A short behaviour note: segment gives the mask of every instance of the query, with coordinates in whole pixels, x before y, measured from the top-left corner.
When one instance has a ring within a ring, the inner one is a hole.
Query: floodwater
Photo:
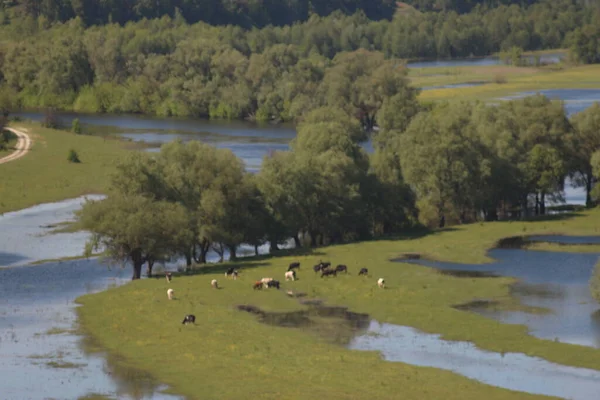
[[[19,211],[6,213],[0,216],[0,267],[8,267],[29,264],[35,261],[56,259],[82,255],[84,250],[85,243],[90,236],[86,232],[66,233],[50,233],[55,229],[61,228],[60,224],[74,220],[74,211],[80,208],[87,198],[94,200],[101,199],[105,196],[91,195],[78,198],[52,203],[43,204]]]
[[[446,84],[448,85],[431,86],[421,87],[420,89],[424,91],[428,90],[441,89],[459,88],[468,87],[480,86],[489,82],[464,82],[466,83]]]
[[[413,365],[432,367],[449,370],[472,379],[496,386],[517,391],[559,397],[572,400],[590,400],[598,398],[600,391],[600,371],[565,366],[520,353],[498,353],[481,350],[469,342],[441,340],[440,335],[423,333],[413,328],[371,321],[368,333],[353,339],[348,347],[355,350],[380,351],[386,361],[401,362]]]
[[[74,299],[84,294],[100,291],[130,281],[130,270],[109,269],[93,259],[60,263],[50,263],[37,266],[0,269],[0,353],[1,399],[6,400],[72,399],[91,394],[101,394],[115,398],[127,400],[184,400],[180,397],[162,394],[163,387],[143,374],[133,374],[101,352],[93,352],[82,336],[73,331],[76,320]]]
[[[600,253],[569,253],[515,249],[494,249],[487,254],[497,261],[487,264],[463,264],[433,261],[422,259],[403,260],[402,262],[414,263],[447,271],[459,271],[464,277],[464,271],[488,272],[498,275],[515,277],[520,281],[511,288],[513,295],[525,305],[549,309],[552,313],[542,314],[532,314],[524,312],[500,311],[491,310],[483,305],[470,307],[470,311],[511,324],[522,324],[528,327],[531,335],[545,339],[586,346],[600,348],[600,325],[599,314],[600,306],[591,296],[588,283]],[[589,239],[585,237],[578,237],[536,236],[528,240],[574,243],[598,243],[600,238]]]
[[[513,95],[501,98],[498,100],[509,100],[521,98],[533,95],[537,93],[541,94],[553,100],[561,100],[564,102],[565,108],[569,116],[582,111],[591,106],[595,102],[600,102],[600,89],[551,89],[549,90],[543,90],[517,93]]]
[[[406,64],[410,68],[421,68],[442,67],[446,67],[450,68],[454,67],[483,66],[503,65],[502,61],[497,57],[493,56],[487,57],[446,60],[428,61],[410,62]],[[566,53],[560,52],[550,53],[540,55],[540,63],[553,64],[561,62],[561,58],[566,57]],[[534,56],[524,56],[523,58],[530,63],[534,62],[535,58]]]
[[[158,151],[160,145],[179,138],[184,141],[197,140],[208,143],[220,148],[228,148],[243,161],[248,171],[255,173],[259,171],[264,157],[275,151],[282,151],[289,150],[289,144],[296,134],[294,127],[288,124],[259,124],[241,121],[210,121],[199,119],[165,118],[156,118],[147,116],[131,115],[107,115],[64,113],[56,113],[63,126],[70,126],[73,119],[79,118],[81,123],[102,126],[109,126],[118,131],[122,129],[121,135],[135,141],[156,145],[146,150],[151,151]],[[585,191],[581,188],[572,188],[568,183],[565,187],[565,200],[570,204],[585,204]],[[42,113],[28,112],[14,114],[21,117],[37,121],[41,121],[44,117]],[[368,153],[374,152],[373,144],[370,140],[361,144]]]

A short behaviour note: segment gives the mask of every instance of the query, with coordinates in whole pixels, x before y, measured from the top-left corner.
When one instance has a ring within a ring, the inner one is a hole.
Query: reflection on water
[[[600,335],[595,318],[600,307],[591,296],[588,284],[591,274],[600,254],[590,253],[567,253],[513,249],[494,249],[487,254],[498,261],[489,264],[473,265],[432,261],[423,259],[415,260],[403,260],[402,262],[419,264],[447,271],[473,271],[516,277],[521,281],[512,287],[512,292],[524,305],[549,309],[551,313],[541,314],[495,310],[488,307],[474,305],[470,310],[506,323],[527,325],[532,335],[546,339],[600,348]],[[600,238],[574,237],[565,237],[563,241],[571,243],[587,243]],[[561,241],[562,237],[549,236],[548,241]],[[544,235],[528,238],[532,240],[546,240]]]
[[[349,345],[349,349],[373,351],[381,351],[385,360],[445,369],[488,384],[508,389],[530,393],[561,397],[573,400],[589,400],[597,398],[600,388],[600,371],[564,366],[519,353],[497,353],[480,350],[469,342],[448,341],[441,339],[440,335],[424,333],[412,328],[388,324],[381,324],[372,320],[368,334],[355,338]]]
[[[51,263],[38,266],[2,269],[0,273],[0,373],[2,379],[2,400],[14,400],[51,398],[62,399],[75,399],[90,393],[104,394],[128,400],[155,399],[176,400],[181,398],[160,393],[157,384],[137,373],[122,373],[122,368],[112,360],[85,350],[87,346],[81,346],[82,338],[72,331],[75,323],[74,300],[81,295],[106,289],[129,281],[130,275],[128,270],[116,269],[110,270],[93,260],[85,260],[63,263]]]

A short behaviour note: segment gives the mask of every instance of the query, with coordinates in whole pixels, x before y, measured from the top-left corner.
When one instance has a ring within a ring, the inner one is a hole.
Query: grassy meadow
[[[0,213],[21,209],[42,203],[62,200],[88,194],[102,192],[107,186],[110,174],[116,163],[126,152],[127,143],[117,140],[85,135],[79,135],[69,132],[42,128],[39,124],[27,123],[16,123],[12,126],[28,128],[33,143],[29,153],[20,159],[0,165]],[[70,148],[78,153],[81,163],[77,164],[68,162],[67,157]]]
[[[546,234],[597,235],[600,224],[600,211],[594,210],[535,221],[482,223],[455,227],[427,234],[321,248],[304,256],[249,259],[234,264],[242,270],[238,281],[224,279],[223,271],[232,264],[213,265],[200,269],[196,276],[176,276],[170,284],[164,279],[146,279],[104,292],[81,297],[78,301],[84,305],[78,309],[82,328],[108,350],[125,358],[128,364],[149,372],[177,392],[195,399],[247,399],[302,399],[323,396],[335,399],[367,398],[388,399],[393,392],[407,399],[515,399],[537,397],[484,385],[446,371],[383,361],[378,353],[348,350],[327,340],[319,330],[268,326],[257,321],[257,316],[235,309],[236,305],[249,304],[271,312],[298,310],[306,307],[284,293],[290,289],[324,301],[328,305],[344,306],[355,312],[366,313],[378,321],[411,326],[429,333],[440,333],[445,340],[470,340],[480,348],[498,352],[520,352],[562,364],[600,369],[600,350],[535,338],[528,335],[526,326],[508,325],[451,307],[477,299],[490,299],[509,307],[515,304],[509,293],[510,278],[458,278],[441,274],[427,267],[388,261],[406,252],[418,252],[434,259],[471,263],[492,262],[485,254],[499,239],[514,235]],[[321,259],[348,265],[349,275],[321,279],[310,268]],[[282,290],[253,291],[251,283],[267,275],[282,281]],[[297,282],[284,282],[283,273],[293,259],[302,263]],[[196,314],[196,326],[182,326],[181,321],[186,314]],[[370,277],[357,277],[360,267],[369,267]],[[377,289],[376,279],[386,278],[386,290]],[[210,289],[211,279],[218,279],[222,290]],[[168,288],[174,288],[175,300],[169,301],[165,293]]]
[[[473,82],[488,82],[482,85],[469,87],[434,89],[423,91],[418,98],[426,101],[445,100],[495,100],[501,97],[516,94],[520,92],[550,89],[581,89],[600,88],[600,65],[574,66],[557,66],[552,65],[545,67],[482,66],[421,68],[409,70],[409,77],[413,85],[420,87],[435,86]]]

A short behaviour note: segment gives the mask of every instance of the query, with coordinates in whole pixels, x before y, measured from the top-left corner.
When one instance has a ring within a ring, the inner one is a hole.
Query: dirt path
[[[13,133],[18,136],[18,140],[15,146],[15,151],[9,155],[2,158],[0,158],[0,164],[12,161],[20,158],[27,154],[30,148],[32,143],[30,138],[25,129],[20,128],[20,129],[5,127],[4,129]]]

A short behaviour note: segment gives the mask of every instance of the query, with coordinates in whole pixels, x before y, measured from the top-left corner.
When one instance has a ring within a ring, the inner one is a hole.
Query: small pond
[[[441,89],[461,88],[466,87],[471,87],[480,86],[485,84],[489,82],[466,82],[464,83],[449,84],[445,85],[431,86],[421,87],[420,89],[424,91],[430,90]]]
[[[526,250],[522,249],[493,249],[487,255],[497,261],[487,264],[465,264],[442,262],[421,259],[397,260],[408,263],[414,263],[447,271],[457,271],[457,277],[473,278],[464,271],[486,272],[504,276],[510,276],[519,279],[519,283],[512,286],[513,295],[526,305],[546,308],[552,312],[547,314],[533,314],[522,312],[501,312],[486,308],[483,302],[470,308],[471,311],[512,324],[523,324],[529,327],[531,335],[545,339],[586,346],[600,348],[600,306],[591,296],[588,283],[600,253],[574,253]],[[598,243],[600,239],[551,236],[535,236],[529,240],[575,243]]]

